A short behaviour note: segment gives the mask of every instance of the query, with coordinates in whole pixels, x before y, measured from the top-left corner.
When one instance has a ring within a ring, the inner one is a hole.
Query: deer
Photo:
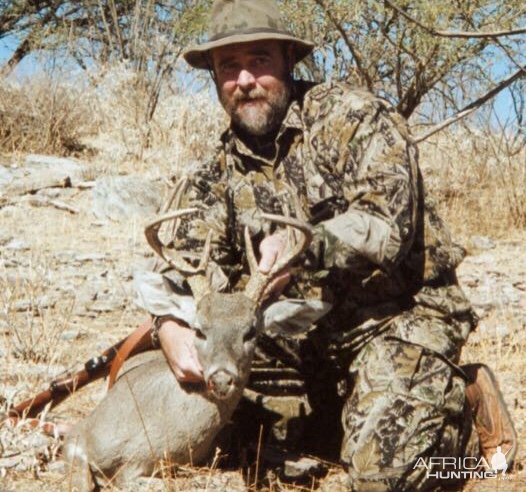
[[[200,464],[210,455],[217,434],[227,424],[240,400],[248,380],[257,339],[265,323],[271,323],[263,313],[266,308],[265,291],[274,278],[299,258],[308,247],[313,237],[313,229],[306,221],[286,215],[261,214],[262,218],[287,229],[287,249],[267,274],[259,271],[248,226],[244,230],[245,252],[250,274],[244,291],[226,293],[214,289],[207,273],[211,247],[211,232],[207,236],[199,264],[195,266],[179,252],[166,246],[158,236],[163,222],[174,221],[174,231],[183,217],[188,217],[197,212],[197,208],[179,209],[180,197],[175,211],[162,214],[145,227],[145,237],[156,254],[184,277],[190,287],[195,303],[195,345],[199,360],[203,368],[204,385],[180,383],[175,377],[164,355],[159,349],[134,356],[124,364],[119,378],[93,412],[75,426],[65,440],[64,451],[74,491],[85,492],[93,490],[96,485],[109,481],[118,486],[122,486],[140,476],[151,476],[159,462],[165,460],[172,464]],[[327,312],[321,309],[318,318]]]

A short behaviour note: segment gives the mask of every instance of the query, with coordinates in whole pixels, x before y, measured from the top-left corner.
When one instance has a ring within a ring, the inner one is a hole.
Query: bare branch
[[[507,36],[512,36],[526,33],[526,28],[522,28],[510,30],[505,30],[485,32],[475,31],[447,31],[437,30],[431,27],[427,26],[408,14],[407,12],[391,2],[391,0],[383,0],[385,4],[397,12],[408,20],[429,33],[437,36],[451,38],[493,38]]]
[[[15,51],[9,59],[0,69],[0,76],[4,77],[5,76],[9,75],[18,64],[31,50],[31,32],[18,46]]]
[[[333,16],[331,11],[322,0],[315,0],[313,1],[322,8],[329,19],[334,25],[342,37],[342,38],[349,49],[355,61],[357,70],[361,77],[363,78],[368,89],[372,91],[374,84],[364,66],[363,58],[350,39],[340,22]]]
[[[466,106],[456,114],[436,125],[427,132],[414,138],[414,143],[420,143],[441,130],[469,115],[481,106],[517,80],[526,75],[526,71],[525,67],[523,67],[508,78],[502,81],[496,86],[481,97]]]

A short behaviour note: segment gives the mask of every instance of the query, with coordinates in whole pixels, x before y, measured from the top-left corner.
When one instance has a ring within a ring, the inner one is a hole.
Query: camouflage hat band
[[[233,44],[265,40],[276,40],[289,42],[293,46],[296,63],[313,51],[314,44],[296,37],[286,29],[274,0],[215,0],[211,13],[208,31],[208,41],[186,50],[183,54],[186,61],[195,68],[204,69],[209,69],[208,52],[212,49]]]

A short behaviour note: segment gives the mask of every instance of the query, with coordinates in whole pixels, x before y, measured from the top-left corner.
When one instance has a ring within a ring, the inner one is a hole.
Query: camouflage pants
[[[447,302],[441,307],[424,302],[394,317],[386,330],[374,336],[354,354],[347,365],[346,388],[342,388],[340,374],[331,370],[324,353],[298,346],[298,359],[302,360],[302,372],[305,378],[310,405],[313,411],[305,426],[306,433],[300,438],[300,449],[304,450],[307,442],[322,442],[339,447],[341,460],[348,471],[350,491],[394,491],[442,489],[454,483],[437,483],[428,478],[425,467],[415,467],[418,458],[437,457],[479,456],[477,435],[472,429],[472,418],[465,401],[465,384],[461,371],[454,363],[458,361],[460,350],[473,325],[473,320],[467,311],[452,317],[454,306]],[[293,353],[290,342],[286,352]],[[255,415],[252,411],[250,418],[253,423]],[[443,300],[449,296],[437,297]]]
[[[434,456],[447,457],[478,456],[478,438],[472,428],[471,415],[465,403],[465,383],[458,371],[441,352],[429,350],[421,343],[424,336],[430,341],[436,335],[446,342],[446,335],[451,329],[451,321],[447,323],[439,318],[422,316],[410,311],[399,318],[388,332],[374,339],[364,347],[350,365],[350,372],[355,382],[345,402],[342,413],[343,435],[341,451],[341,459],[348,469],[350,489],[358,491],[393,491],[441,489],[453,483],[435,483],[426,477],[428,471],[423,467],[414,467],[418,458]],[[454,339],[444,345],[449,353],[460,350],[454,347]]]

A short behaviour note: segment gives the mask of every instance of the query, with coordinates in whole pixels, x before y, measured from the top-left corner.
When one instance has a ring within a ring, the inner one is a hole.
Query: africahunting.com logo
[[[419,458],[415,464],[414,469],[423,467],[427,470],[426,477],[444,480],[451,479],[495,479],[500,476],[503,480],[511,478],[506,473],[508,466],[505,455],[499,445],[490,460],[490,464],[484,457],[439,457]]]

